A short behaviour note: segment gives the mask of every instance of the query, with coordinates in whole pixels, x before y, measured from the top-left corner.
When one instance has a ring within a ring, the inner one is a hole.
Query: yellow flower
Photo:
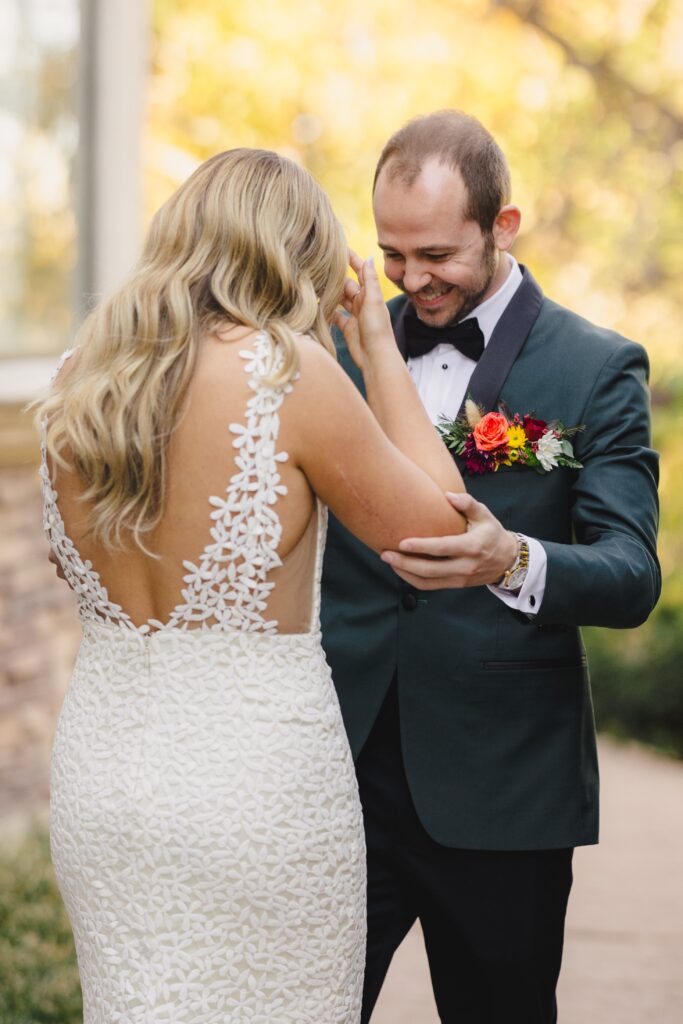
[[[512,449],[520,449],[525,446],[527,439],[526,434],[522,426],[514,425],[509,428],[507,435],[508,446]]]

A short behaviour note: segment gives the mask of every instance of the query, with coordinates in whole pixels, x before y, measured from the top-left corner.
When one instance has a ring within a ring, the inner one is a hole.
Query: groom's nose
[[[406,262],[403,278],[403,286],[406,291],[415,293],[430,284],[432,277],[431,272],[423,264]]]

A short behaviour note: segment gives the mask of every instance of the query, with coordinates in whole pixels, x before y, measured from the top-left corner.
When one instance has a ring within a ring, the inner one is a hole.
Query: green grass
[[[0,851],[0,1024],[82,1024],[82,1003],[71,930],[54,877],[50,860],[48,839],[43,829],[37,829],[15,848]]]

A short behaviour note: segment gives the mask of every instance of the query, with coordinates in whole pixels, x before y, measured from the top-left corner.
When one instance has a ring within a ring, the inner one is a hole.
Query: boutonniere
[[[451,422],[443,416],[437,428],[447,447],[464,460],[466,471],[472,475],[498,471],[500,466],[525,465],[543,474],[559,466],[575,469],[582,469],[582,464],[575,458],[571,438],[577,433],[583,430],[584,426],[567,427],[557,420],[547,422],[530,415],[510,414],[505,406],[500,406],[500,411],[484,413],[469,397],[465,405],[465,413]]]

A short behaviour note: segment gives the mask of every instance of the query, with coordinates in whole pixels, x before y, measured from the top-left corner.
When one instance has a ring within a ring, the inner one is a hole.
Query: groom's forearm
[[[568,545],[551,542],[542,542],[548,557],[546,584],[542,605],[535,620],[537,624],[561,624],[571,626],[600,626],[612,628],[634,628],[645,621],[657,602],[661,588],[661,576],[657,559],[653,552],[632,537],[616,535],[590,545]]]
[[[536,622],[628,628],[641,624],[652,611],[661,590],[661,576],[656,552],[658,455],[651,449],[647,384],[647,356],[641,347],[627,342],[610,357],[597,379],[582,418],[586,430],[576,438],[576,454],[583,465],[572,486],[571,518],[577,544],[543,540],[548,558],[546,589]]]

